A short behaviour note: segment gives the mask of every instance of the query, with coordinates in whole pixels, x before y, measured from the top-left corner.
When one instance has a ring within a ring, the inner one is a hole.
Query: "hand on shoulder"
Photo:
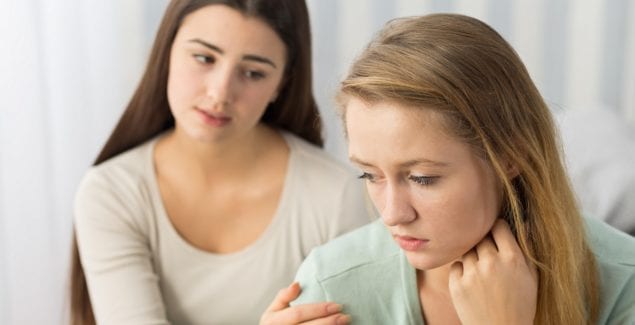
[[[295,325],[295,324],[318,325],[326,324],[341,325],[350,324],[350,316],[341,313],[342,306],[336,303],[328,302],[305,304],[290,307],[288,304],[299,296],[301,289],[298,283],[294,282],[288,287],[280,290],[270,305],[260,319],[260,325],[278,325],[282,324]]]

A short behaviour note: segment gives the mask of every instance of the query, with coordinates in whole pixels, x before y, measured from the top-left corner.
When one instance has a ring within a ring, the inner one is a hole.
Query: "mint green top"
[[[424,324],[417,289],[415,269],[410,265],[401,250],[394,241],[380,219],[370,224],[341,237],[313,250],[301,266],[296,277],[302,288],[302,294],[292,305],[312,302],[333,301],[344,305],[344,313],[351,315],[353,324]],[[589,242],[596,256],[601,280],[601,306],[599,324],[635,324],[635,239],[597,220],[586,219]]]

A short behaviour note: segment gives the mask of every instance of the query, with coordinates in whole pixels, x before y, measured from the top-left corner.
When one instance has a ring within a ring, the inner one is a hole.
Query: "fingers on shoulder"
[[[279,290],[273,301],[266,310],[266,312],[273,312],[282,310],[288,307],[290,302],[297,298],[301,292],[299,284],[295,282],[288,287]]]
[[[318,303],[304,304],[290,307],[276,313],[275,317],[270,317],[268,324],[341,324],[336,322],[337,320],[343,321],[342,314],[340,314],[342,306],[338,304],[327,302],[322,303]]]
[[[351,323],[351,317],[348,315],[339,314],[335,314],[330,316],[319,319],[314,320],[307,322],[301,324],[303,325],[346,325]]]

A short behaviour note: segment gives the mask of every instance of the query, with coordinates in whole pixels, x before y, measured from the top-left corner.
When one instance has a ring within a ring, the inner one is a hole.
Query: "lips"
[[[203,121],[205,123],[212,126],[216,126],[218,127],[226,125],[231,121],[231,118],[223,114],[219,113],[213,113],[196,107],[196,111]]]
[[[403,250],[410,251],[416,251],[421,249],[425,247],[429,240],[425,239],[421,239],[413,237],[407,236],[394,235],[394,238],[397,243]]]

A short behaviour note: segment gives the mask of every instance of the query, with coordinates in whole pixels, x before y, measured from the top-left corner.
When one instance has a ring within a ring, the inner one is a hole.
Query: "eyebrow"
[[[243,56],[243,59],[246,60],[253,61],[266,64],[272,66],[273,68],[277,68],[276,64],[268,58],[257,55],[248,54]],[[197,38],[189,40],[189,42],[199,44],[207,48],[220,54],[226,53],[219,47],[215,45]]]
[[[429,165],[437,167],[445,167],[449,166],[449,163],[430,160],[428,159],[412,159],[414,160],[409,160],[399,164],[402,168],[406,168],[411,167],[417,165]],[[350,156],[349,159],[353,162],[363,166],[372,167],[374,166],[370,163],[366,162],[359,158],[354,156]]]

